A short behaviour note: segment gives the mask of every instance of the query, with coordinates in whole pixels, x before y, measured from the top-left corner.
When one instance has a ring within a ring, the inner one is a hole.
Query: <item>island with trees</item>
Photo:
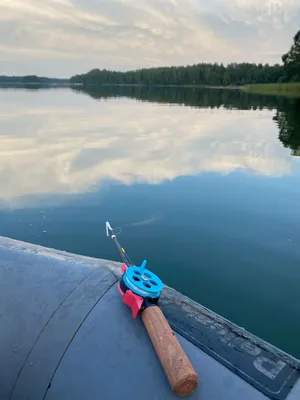
[[[60,86],[66,86],[70,84],[69,79],[50,78],[44,77],[38,77],[37,75],[15,76],[10,76],[0,75],[0,85],[4,86],[8,86],[13,87],[11,86],[19,87],[26,86],[39,87]]]

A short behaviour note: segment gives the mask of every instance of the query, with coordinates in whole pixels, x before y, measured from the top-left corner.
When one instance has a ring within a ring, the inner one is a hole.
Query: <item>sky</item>
[[[281,55],[290,49],[293,37],[300,27],[300,0],[57,0],[0,0],[0,75],[16,75],[35,74],[42,76],[67,78],[77,73],[83,73],[94,68],[104,68],[118,70],[125,70],[147,67],[171,65],[184,65],[202,62],[258,62],[274,64],[281,61]]]

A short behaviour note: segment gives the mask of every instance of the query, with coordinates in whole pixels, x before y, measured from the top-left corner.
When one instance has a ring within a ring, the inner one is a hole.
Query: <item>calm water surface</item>
[[[137,264],[147,257],[150,266],[165,282],[220,314],[300,358],[300,184],[300,102],[269,97],[249,96],[238,92],[204,91],[187,89],[105,88],[99,91],[94,89],[87,92],[69,89],[41,90],[0,90],[0,235],[95,257],[118,259],[114,245],[105,237],[104,226],[106,220],[122,228],[120,240]]]

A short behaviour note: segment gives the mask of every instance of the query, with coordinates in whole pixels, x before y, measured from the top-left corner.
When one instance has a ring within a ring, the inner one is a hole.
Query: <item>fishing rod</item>
[[[148,269],[146,269],[147,262],[145,259],[140,266],[134,265],[128,256],[125,250],[120,244],[114,231],[109,222],[106,222],[106,235],[112,239],[120,255],[123,262],[121,268],[122,276],[118,285],[119,291],[123,298],[123,303],[130,307],[134,318],[140,313],[142,320],[149,335],[158,357],[166,374],[173,391],[180,396],[185,396],[190,394],[195,391],[198,385],[198,376],[160,308],[158,302],[164,285],[158,276]]]
[[[117,239],[117,236],[111,226],[109,222],[106,222],[106,236],[111,238],[114,242],[117,249],[122,259],[124,264],[128,267],[132,265],[133,265],[130,259],[126,253],[124,249],[120,244]]]

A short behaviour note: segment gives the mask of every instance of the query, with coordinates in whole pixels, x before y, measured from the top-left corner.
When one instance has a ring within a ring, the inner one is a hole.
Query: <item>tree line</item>
[[[94,69],[85,74],[80,75],[76,75],[71,78],[71,83],[79,83],[84,85],[95,84],[93,85],[114,84],[156,85],[198,85],[221,86],[233,86],[244,85],[254,83],[270,83],[282,81],[283,71],[283,67],[278,64],[272,66],[267,64],[237,63],[233,63],[226,66],[219,64],[200,63],[195,65],[190,66],[147,68],[124,72]]]
[[[70,80],[72,84],[95,85],[115,84],[120,85],[124,84],[133,85],[197,85],[220,86],[235,86],[259,83],[274,83],[300,80],[300,31],[294,36],[294,42],[289,52],[282,56],[283,65],[275,64],[276,65],[248,63],[231,63],[226,66],[216,63],[212,64],[208,63],[203,63],[187,66],[177,66],[139,69],[125,72],[117,71],[112,71],[105,69],[94,69],[85,74],[77,75],[73,76]]]

